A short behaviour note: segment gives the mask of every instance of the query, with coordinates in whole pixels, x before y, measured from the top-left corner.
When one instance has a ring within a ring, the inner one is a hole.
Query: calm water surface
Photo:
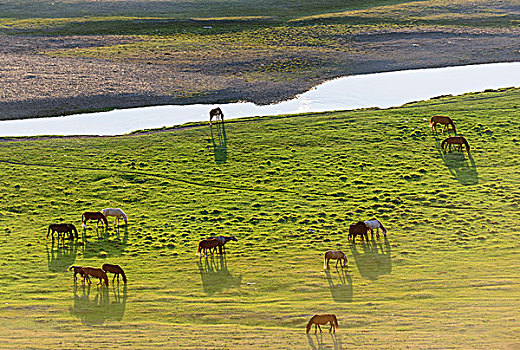
[[[74,135],[115,135],[128,133],[137,130],[179,125],[184,123],[209,120],[209,110],[217,106],[221,107],[227,119],[244,117],[354,109],[370,107],[384,108],[401,105],[409,102],[428,99],[440,95],[451,94],[455,95],[471,92],[508,87],[520,87],[520,62],[462,66],[442,68],[410,70],[352,76],[336,79],[323,83],[291,100],[271,105],[259,106],[252,103],[236,103],[212,105],[172,105],[115,110],[107,112],[91,113],[60,117],[5,121],[0,121],[0,136]]]

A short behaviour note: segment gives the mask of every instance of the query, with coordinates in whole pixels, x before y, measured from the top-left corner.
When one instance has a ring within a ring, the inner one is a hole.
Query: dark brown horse
[[[441,146],[441,147],[445,152],[449,146],[449,148],[450,152],[451,150],[451,146],[453,145],[458,146],[458,150],[462,152],[462,145],[465,145],[466,149],[466,150],[469,154],[470,148],[470,147],[466,139],[462,136],[451,136],[442,141]]]
[[[49,225],[46,240],[48,237],[50,233],[52,238],[54,241],[54,232],[56,232],[59,240],[60,234],[64,233],[62,239],[66,238],[65,237],[66,232],[67,233],[69,234],[69,239],[73,241],[73,238],[79,239],[77,228],[72,224],[64,223],[60,223],[58,224],[53,224]]]
[[[68,270],[71,271],[73,270],[74,272],[73,278],[75,282],[77,279],[77,274],[79,274],[84,280],[84,273],[81,271],[82,267],[83,266],[70,266]]]
[[[127,283],[127,279],[125,274],[123,270],[119,265],[107,264],[103,264],[102,267],[102,269],[106,272],[114,273],[113,283],[117,275],[117,280],[119,283],[119,275],[121,274],[123,282],[126,283]]]
[[[107,219],[103,213],[99,212],[91,212],[87,211],[82,214],[82,223],[84,228],[86,228],[86,222],[89,220],[97,220],[96,225],[97,228],[100,221],[104,222],[104,227],[108,227],[108,223]]]
[[[222,111],[218,106],[217,108],[210,110],[209,115],[210,113],[210,125],[212,124],[212,120],[214,117],[216,122],[218,122],[220,120],[222,123],[224,116]]]
[[[211,253],[211,249],[216,248],[218,247],[221,254],[222,250],[222,245],[221,241],[215,238],[208,238],[210,239],[205,239],[199,242],[198,249],[196,254],[200,256],[204,251],[204,254],[207,254],[207,250],[209,249]]]
[[[99,279],[99,281],[98,285],[102,285],[104,280],[107,287],[108,285],[108,278],[106,273],[103,269],[99,268],[89,267],[82,267],[79,271],[80,275],[82,272],[84,275],[84,279],[88,282],[86,283],[91,284],[91,280],[90,280],[89,276],[95,277]]]
[[[336,329],[339,329],[338,321],[336,316],[332,314],[323,314],[319,315],[314,315],[309,321],[306,327],[306,333],[310,333],[309,332],[313,324],[315,325],[315,333],[317,332],[317,328],[321,329],[320,330],[320,334],[322,331],[320,325],[324,325],[328,323],[330,323],[330,328],[329,332],[335,332]]]
[[[430,127],[433,129],[431,130],[437,132],[436,127],[437,123],[438,124],[444,125],[443,126],[442,132],[447,131],[449,134],[449,127],[451,126],[452,130],[456,133],[456,130],[455,125],[453,121],[450,117],[446,116],[445,116],[436,115],[431,117],[430,122]]]
[[[353,243],[354,242],[357,235],[360,235],[362,241],[365,237],[366,241],[368,241],[368,235],[367,233],[369,229],[368,228],[363,221],[361,221],[350,225],[348,239],[352,239]]]

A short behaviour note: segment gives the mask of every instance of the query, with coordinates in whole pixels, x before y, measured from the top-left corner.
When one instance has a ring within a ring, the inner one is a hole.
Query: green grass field
[[[520,233],[518,153],[520,149],[520,89],[506,89],[456,97],[448,96],[395,108],[233,120],[226,122],[227,150],[216,154],[207,123],[165,132],[115,137],[33,139],[6,140],[0,143],[0,254],[0,341],[3,348],[128,348],[291,349],[344,348],[377,349],[516,348],[518,344],[520,293],[518,242]],[[105,231],[90,223],[78,243],[60,246],[45,237],[48,224],[67,220],[79,226],[82,211],[121,206],[129,216],[129,226]],[[67,267],[73,264],[99,266],[106,262],[117,263],[126,270],[130,282],[104,288],[75,286]],[[431,114],[449,114],[472,147],[471,154],[443,153],[438,146],[443,137],[431,134],[427,123]],[[350,222],[378,217],[389,230],[387,237],[353,245],[346,240]],[[235,235],[240,241],[228,243],[228,255],[199,259],[195,254],[199,239],[215,235]],[[335,313],[341,327],[336,336],[305,335],[305,324],[314,313]],[[323,271],[323,253],[329,249],[342,249],[349,258],[348,269]]]

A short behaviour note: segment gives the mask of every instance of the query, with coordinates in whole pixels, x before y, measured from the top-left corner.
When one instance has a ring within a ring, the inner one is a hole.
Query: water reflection
[[[83,325],[97,325],[104,324],[107,320],[118,321],[122,320],[126,309],[127,293],[127,286],[125,283],[122,287],[118,284],[112,285],[112,287],[93,287],[83,284],[78,286],[75,282],[73,292],[74,302],[73,306],[69,308],[71,315],[79,318]],[[111,301],[110,289],[112,289],[112,299]]]
[[[323,333],[311,334],[307,333],[307,339],[311,349],[314,350],[323,350],[327,349],[342,350],[342,342],[341,335],[336,335],[336,333]]]
[[[212,295],[215,293],[234,287],[240,287],[242,278],[242,275],[232,276],[227,267],[227,262],[225,256],[221,255],[217,257],[211,256],[203,258],[201,257],[197,263],[202,280],[204,292],[208,295]]]
[[[56,241],[52,240],[51,247],[47,246],[46,248],[47,254],[47,260],[49,272],[62,272],[67,270],[75,262],[79,244],[77,240],[71,241],[67,244],[65,244],[59,240]]]
[[[444,151],[441,146],[441,140],[435,136],[435,142],[436,148],[441,158],[451,174],[457,181],[463,185],[476,185],[479,181],[475,162],[470,152],[467,153],[467,160],[463,152],[456,151],[448,152]]]
[[[350,275],[346,273],[344,269],[341,268],[336,270],[332,275],[329,270],[325,270],[326,276],[329,286],[332,297],[334,301],[339,302],[351,302],[353,297],[353,292],[352,279]]]
[[[227,159],[227,138],[225,128],[225,124],[223,119],[219,120],[221,121],[211,124],[210,125],[211,137],[212,141],[215,159],[216,163],[219,164],[225,163]]]
[[[390,274],[392,269],[391,258],[391,248],[388,240],[385,236],[384,240],[384,244],[374,240],[364,241],[360,243],[351,245],[350,248],[356,264],[362,277],[367,278],[372,280],[376,279],[381,275]],[[358,251],[358,246],[361,246],[362,252]]]

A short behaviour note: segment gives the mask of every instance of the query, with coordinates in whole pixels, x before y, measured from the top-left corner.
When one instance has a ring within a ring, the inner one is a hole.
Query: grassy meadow
[[[13,139],[0,141],[0,252],[0,341],[3,348],[164,348],[231,349],[245,348],[294,349],[517,348],[518,344],[520,293],[518,241],[520,235],[518,154],[520,150],[519,88],[455,96],[447,96],[384,110],[377,109],[232,120],[225,123],[227,149],[219,149],[208,124],[192,124],[166,131],[111,137]],[[119,206],[129,215],[128,227],[97,229],[91,222],[77,243],[59,244],[45,238],[47,225],[58,221],[74,222],[79,229],[81,212]],[[105,287],[74,285],[68,266],[73,264],[99,266],[106,262],[123,265],[130,281]],[[470,155],[439,150],[443,135],[434,136],[427,125],[432,114],[449,114],[472,147]],[[349,223],[375,217],[382,221],[389,231],[387,237],[354,244],[347,241]],[[235,235],[239,242],[229,242],[227,256],[196,257],[197,241],[210,235]],[[336,335],[305,335],[305,324],[314,313],[335,313],[341,329]],[[329,249],[342,249],[350,259],[346,270],[323,271],[323,253]]]

